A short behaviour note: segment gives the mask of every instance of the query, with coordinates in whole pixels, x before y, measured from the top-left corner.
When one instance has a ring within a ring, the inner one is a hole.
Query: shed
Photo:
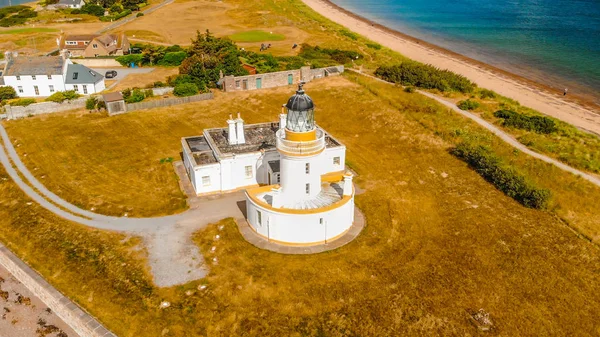
[[[110,115],[125,113],[127,109],[123,96],[120,92],[110,92],[112,93],[103,94],[102,96],[109,114]]]

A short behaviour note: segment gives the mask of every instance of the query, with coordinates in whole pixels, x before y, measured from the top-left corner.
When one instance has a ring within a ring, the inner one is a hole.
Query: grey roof
[[[79,4],[84,0],[60,0],[58,3],[58,5],[75,5]]]
[[[0,85],[5,85],[4,77],[2,76],[0,76]]]
[[[85,84],[96,83],[105,78],[101,74],[91,69],[79,64],[69,64],[67,67],[67,71],[65,81],[66,84]]]
[[[4,76],[38,75],[60,75],[63,71],[64,61],[62,57],[58,56],[27,57],[23,56],[19,56],[8,61],[7,67]]]
[[[290,98],[285,106],[290,110],[295,111],[305,111],[309,110],[314,109],[314,104],[311,98],[307,95],[303,89],[303,83],[300,83],[296,94],[291,97]]]
[[[278,160],[276,161],[269,161],[268,163],[273,173],[279,173],[280,171],[280,161]]]

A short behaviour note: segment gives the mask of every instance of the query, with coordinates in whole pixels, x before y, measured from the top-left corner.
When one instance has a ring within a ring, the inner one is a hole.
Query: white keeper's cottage
[[[279,122],[245,125],[238,113],[237,119],[229,118],[227,128],[206,129],[202,136],[182,138],[184,165],[197,195],[246,189],[246,207],[248,223],[257,234],[271,241],[286,245],[317,245],[337,239],[349,230],[354,220],[354,188],[351,174],[345,171],[345,146],[315,124],[314,103],[304,91],[301,84],[298,90],[284,106]]]
[[[4,85],[13,87],[19,97],[44,97],[49,96],[56,92],[61,91],[73,90],[83,95],[99,93],[105,89],[104,76],[97,72],[82,65],[72,63],[70,59],[59,56],[49,56],[35,57],[19,56],[15,57],[12,53],[8,52],[5,55],[7,62],[2,75]]]

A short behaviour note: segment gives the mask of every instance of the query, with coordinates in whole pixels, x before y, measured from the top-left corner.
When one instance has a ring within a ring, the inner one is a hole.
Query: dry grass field
[[[600,210],[595,206],[600,190],[566,173],[516,152],[471,122],[418,95],[354,75],[311,82],[305,88],[317,103],[317,122],[348,146],[347,164],[359,174],[355,182],[366,191],[355,199],[367,219],[367,227],[355,242],[333,252],[308,256],[285,256],[260,250],[243,241],[232,220],[226,220],[194,235],[197,243],[209,258],[216,256],[219,262],[205,280],[167,289],[150,287],[137,256],[128,253],[136,240],[118,245],[119,236],[84,229],[55,218],[35,206],[19,207],[26,201],[10,181],[3,181],[0,188],[5,205],[14,204],[3,213],[0,235],[22,254],[35,261],[38,269],[121,336],[186,336],[195,335],[304,336],[479,335],[467,317],[467,310],[486,309],[494,323],[497,335],[514,336],[565,335],[594,335],[600,333],[600,303],[593,294],[600,292],[600,253],[597,246],[578,236],[567,225],[592,237],[599,234]],[[292,87],[218,95],[215,100],[176,107],[137,112],[110,118],[95,114],[59,114],[4,123],[26,163],[50,189],[71,201],[86,201],[92,196],[117,209],[121,202],[134,213],[177,211],[170,204],[178,188],[171,167],[159,164],[159,158],[178,155],[180,137],[199,134],[203,127],[223,126],[228,113],[240,111],[248,123],[276,120],[280,105],[294,92]],[[541,186],[551,189],[554,196],[551,211],[530,210],[504,195],[448,152],[449,147],[465,138],[488,145]],[[80,281],[62,265],[63,259],[69,266],[82,265],[87,273],[110,272],[102,278],[84,277]],[[126,259],[134,275],[109,263],[100,270],[105,254],[115,260]],[[54,241],[70,243],[39,247],[48,234]],[[101,240],[105,248],[92,255],[95,240]],[[38,230],[22,238],[18,235],[30,226]],[[171,301],[169,309],[157,309],[161,300]],[[126,289],[115,286],[114,278],[132,286]],[[39,253],[47,248],[57,251],[47,258]],[[19,246],[34,235],[40,236],[24,246]],[[70,238],[70,231],[77,231],[77,239]],[[214,242],[216,232],[222,239]]]
[[[172,75],[175,75],[179,73],[178,67],[156,67],[152,72],[148,73],[129,74],[113,88],[109,91],[119,91],[123,90],[127,88],[135,88],[133,87],[143,88],[154,83],[158,81],[166,82],[166,78]]]

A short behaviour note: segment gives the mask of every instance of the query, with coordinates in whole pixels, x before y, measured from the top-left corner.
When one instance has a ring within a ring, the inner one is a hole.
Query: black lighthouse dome
[[[295,95],[290,98],[285,106],[287,109],[287,116],[286,129],[295,132],[305,132],[315,130],[314,110],[315,106],[313,100],[307,95],[303,89],[304,82],[301,82]]]
[[[303,88],[304,83],[301,82],[297,91],[296,90],[296,94],[290,97],[286,105],[288,110],[297,111],[304,111],[314,109],[314,105],[313,101],[305,92]]]

